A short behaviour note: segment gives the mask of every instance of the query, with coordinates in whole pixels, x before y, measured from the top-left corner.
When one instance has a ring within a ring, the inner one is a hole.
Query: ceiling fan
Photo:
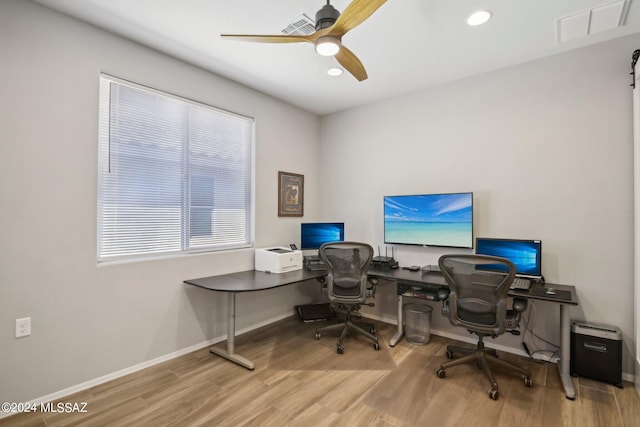
[[[324,56],[334,56],[339,63],[359,81],[366,80],[368,76],[362,63],[354,54],[341,43],[342,37],[349,31],[361,24],[373,14],[387,0],[353,0],[344,10],[341,15],[328,1],[316,14],[316,31],[308,35],[256,35],[234,34],[221,34],[221,37],[254,42],[275,43],[293,43],[304,42],[313,43],[317,52]]]

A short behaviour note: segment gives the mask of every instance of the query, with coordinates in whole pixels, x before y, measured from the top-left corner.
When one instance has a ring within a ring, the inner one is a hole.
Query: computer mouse
[[[545,288],[545,294],[550,295],[554,295],[556,294],[556,290],[553,288]]]

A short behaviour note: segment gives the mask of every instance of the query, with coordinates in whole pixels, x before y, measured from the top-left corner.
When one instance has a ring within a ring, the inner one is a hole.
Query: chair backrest
[[[502,334],[505,330],[505,320],[507,313],[507,294],[515,276],[515,266],[511,261],[498,257],[482,255],[460,255],[453,254],[440,256],[439,266],[450,289],[448,308],[450,321],[453,325],[462,326],[478,334],[496,336]],[[504,270],[504,272],[498,272],[489,270]]]
[[[322,244],[318,252],[328,269],[327,282],[327,288],[330,301],[348,304],[360,304],[365,302],[371,291],[367,289],[367,272],[375,250],[368,244],[356,242],[335,242]]]

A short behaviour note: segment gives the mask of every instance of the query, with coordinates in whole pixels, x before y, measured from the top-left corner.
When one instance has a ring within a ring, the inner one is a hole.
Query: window
[[[98,261],[104,261],[205,250],[217,250],[250,247],[253,243],[253,120],[107,76],[100,76],[100,93],[98,196]]]

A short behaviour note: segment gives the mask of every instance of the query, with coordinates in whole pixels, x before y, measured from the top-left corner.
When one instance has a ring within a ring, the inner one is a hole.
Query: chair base
[[[373,346],[376,351],[380,349],[378,338],[374,335],[375,331],[373,324],[367,323],[356,323],[352,321],[352,312],[346,312],[346,320],[343,322],[318,328],[316,329],[315,336],[316,339],[320,339],[323,333],[339,332],[339,337],[337,341],[337,353],[342,354],[344,353],[344,347],[343,342],[346,337],[352,335],[360,335],[364,336],[373,342]]]
[[[442,378],[446,377],[446,369],[461,364],[475,362],[485,375],[489,381],[491,387],[488,393],[491,399],[497,400],[499,393],[499,389],[489,364],[510,370],[523,376],[525,386],[532,387],[533,385],[530,371],[512,363],[499,359],[495,350],[491,349],[485,349],[483,340],[481,335],[476,348],[467,348],[455,346],[447,346],[447,357],[452,360],[454,353],[459,353],[464,355],[463,357],[441,364],[436,373],[438,377]]]

